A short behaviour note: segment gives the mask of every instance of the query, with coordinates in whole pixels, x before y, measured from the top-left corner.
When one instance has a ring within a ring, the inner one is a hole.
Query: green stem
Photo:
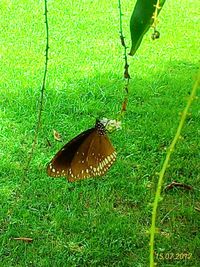
[[[159,176],[157,188],[153,205],[152,217],[152,221],[150,231],[150,267],[154,267],[154,244],[156,229],[156,223],[157,211],[158,203],[160,199],[161,191],[163,182],[163,178],[166,170],[169,164],[170,158],[172,153],[173,153],[175,146],[178,141],[180,137],[181,131],[185,122],[188,112],[193,100],[195,99],[195,96],[200,83],[200,71],[198,74],[190,95],[186,106],[182,114],[176,133],[167,153],[166,157],[161,170],[159,174]]]
[[[119,15],[120,19],[120,35],[121,43],[124,49],[124,69],[125,87],[124,85],[125,94],[126,94],[124,98],[121,111],[117,119],[121,121],[123,119],[125,112],[127,104],[128,98],[128,92],[130,76],[129,73],[129,67],[127,55],[127,50],[128,48],[125,43],[125,38],[123,32],[122,15],[123,17],[122,11],[121,2],[122,1],[118,0]],[[123,108],[124,106],[124,110]]]
[[[45,20],[46,36],[46,40],[45,59],[44,72],[43,79],[41,89],[40,97],[39,106],[38,118],[34,136],[32,147],[29,158],[28,157],[27,163],[25,169],[25,176],[26,176],[31,160],[32,160],[35,149],[37,143],[38,135],[41,124],[42,113],[43,109],[44,95],[46,87],[46,82],[48,65],[48,61],[49,45],[49,33],[48,20],[48,16],[47,1],[49,0],[44,0],[44,7],[45,13],[44,11]]]

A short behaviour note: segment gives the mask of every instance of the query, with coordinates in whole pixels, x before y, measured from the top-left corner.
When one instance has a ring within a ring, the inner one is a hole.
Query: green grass
[[[160,170],[166,154],[166,149],[174,136],[180,118],[179,114],[184,108],[199,66],[198,54],[200,41],[199,34],[200,23],[198,17],[199,11],[195,0],[187,1],[167,1],[160,15],[159,30],[162,36],[158,41],[152,42],[148,32],[134,58],[129,58],[131,79],[128,108],[123,124],[123,129],[112,134],[111,139],[118,153],[118,159],[106,176],[70,184],[63,179],[53,179],[47,176],[45,170],[46,164],[63,144],[82,131],[93,126],[96,118],[101,117],[115,118],[123,99],[123,50],[120,45],[119,32],[118,1],[49,1],[49,21],[50,43],[47,90],[45,96],[45,104],[37,148],[26,180],[23,171],[31,148],[38,111],[38,103],[44,68],[45,35],[43,1],[2,0],[0,4],[1,45],[0,50],[0,161],[0,266],[125,266],[147,267],[149,260],[149,238],[148,231],[150,227],[152,206],[158,177],[156,173]],[[174,180],[192,185],[195,190],[187,191],[176,189],[162,194],[157,221],[160,233],[156,235],[155,249],[159,256],[158,262],[159,266],[199,266],[200,258],[200,214],[194,207],[200,208],[200,184],[199,100],[195,100],[193,104],[182,134],[183,138],[178,144],[171,159],[170,166],[165,176],[164,186]],[[130,43],[129,28],[128,23],[134,3],[125,0],[122,6],[124,14],[123,18],[126,41]],[[170,253],[178,254],[191,252],[192,256],[189,260],[164,259]],[[61,133],[63,140],[62,144],[53,140],[52,131],[54,129]],[[13,240],[14,237],[32,237],[34,242],[29,243]],[[48,148],[47,139],[51,142],[52,146]]]

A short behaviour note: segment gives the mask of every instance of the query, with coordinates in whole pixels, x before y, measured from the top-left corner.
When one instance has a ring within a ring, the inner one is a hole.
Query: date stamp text
[[[161,253],[155,252],[155,259],[160,260],[169,260],[173,261],[190,260],[192,257],[192,253],[185,252],[179,253],[169,252],[165,252]]]

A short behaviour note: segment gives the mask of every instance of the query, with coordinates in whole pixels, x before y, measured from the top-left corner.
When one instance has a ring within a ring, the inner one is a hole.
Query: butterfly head
[[[111,133],[112,132],[116,130],[118,130],[122,128],[121,125],[121,121],[115,120],[111,119],[113,120],[106,118],[104,118],[100,120],[98,119],[97,118],[96,123],[95,127],[98,128],[100,127],[104,129],[104,133],[105,132],[107,131]]]
[[[97,119],[96,121],[95,128],[96,130],[97,128],[98,133],[101,135],[105,135],[106,133],[106,128],[104,124],[103,125],[102,121]]]

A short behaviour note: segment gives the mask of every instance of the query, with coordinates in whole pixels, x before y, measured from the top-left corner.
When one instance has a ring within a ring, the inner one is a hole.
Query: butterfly
[[[104,175],[114,162],[116,158],[116,152],[107,135],[105,125],[99,120],[97,120],[95,126],[81,133],[70,141],[64,146],[59,150],[50,162],[47,167],[47,175],[54,177],[59,177],[63,176],[67,177],[68,181],[71,182],[87,178]]]

